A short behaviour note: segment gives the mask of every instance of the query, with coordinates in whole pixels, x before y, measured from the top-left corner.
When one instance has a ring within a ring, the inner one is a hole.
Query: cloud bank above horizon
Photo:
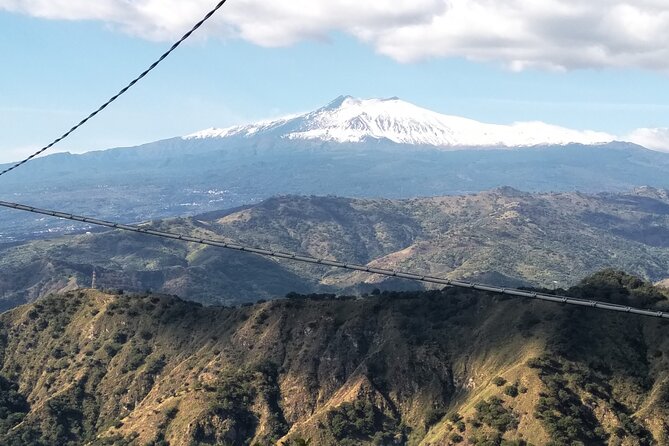
[[[378,52],[403,63],[443,57],[462,57],[470,60],[500,63],[512,70],[535,68],[550,70],[567,70],[591,68],[628,68],[669,72],[669,11],[665,0],[638,0],[633,3],[620,0],[593,0],[586,2],[575,0],[509,0],[496,2],[488,0],[370,0],[363,2],[348,0],[317,1],[309,0],[288,0],[284,2],[265,2],[258,0],[236,0],[227,4],[200,35],[210,38],[240,39],[265,47],[287,46],[306,40],[326,40],[332,32],[346,33],[373,47]],[[0,0],[0,10],[47,19],[100,21],[119,31],[150,40],[174,40],[215,4],[212,0],[95,0]]]
[[[669,128],[640,128],[632,132],[622,139],[642,146],[649,149],[669,153]]]

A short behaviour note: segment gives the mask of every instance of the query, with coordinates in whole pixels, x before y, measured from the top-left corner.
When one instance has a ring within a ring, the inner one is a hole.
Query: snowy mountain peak
[[[209,129],[186,137],[186,139],[220,137],[241,137],[264,136],[295,140],[316,140],[346,143],[356,143],[368,140],[387,140],[398,144],[423,145],[445,148],[472,147],[518,147],[548,144],[559,145],[571,143],[598,144],[612,141],[616,138],[606,133],[573,130],[538,122],[521,122],[508,125],[488,124],[465,118],[440,114],[417,106],[395,97],[384,99],[360,99],[349,96],[340,96],[325,106],[312,112],[248,125],[221,129]]]
[[[342,95],[330,102],[329,104],[322,108],[322,110],[329,110],[333,111],[342,108],[346,108],[354,106],[359,106],[363,104],[369,104],[373,102],[387,102],[400,101],[400,98],[396,96],[390,98],[382,99],[371,99],[365,100],[346,95]]]
[[[345,96],[343,95],[336,98],[324,107],[322,108],[325,110],[335,110],[343,106],[344,103],[348,101],[353,101],[356,99],[350,96]]]

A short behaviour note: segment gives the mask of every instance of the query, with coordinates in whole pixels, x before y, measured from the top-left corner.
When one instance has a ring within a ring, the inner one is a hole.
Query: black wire
[[[435,277],[400,271],[372,267],[301,255],[294,253],[255,248],[219,240],[209,239],[156,230],[146,227],[129,225],[56,211],[37,208],[16,203],[0,201],[0,206],[13,209],[75,221],[174,240],[178,240],[264,256],[338,268],[422,282],[489,292],[499,294],[563,304],[572,305],[659,318],[669,319],[669,313],[654,310],[642,309],[600,301],[548,294],[484,284]]]
[[[430,283],[478,290],[501,294],[566,304],[590,307],[605,310],[662,318],[669,318],[669,313],[625,306],[598,301],[552,295],[490,285],[432,277],[410,273],[339,262],[326,259],[303,256],[296,254],[261,249],[214,240],[199,238],[106,221],[62,212],[42,209],[15,203],[0,201],[0,206],[45,215],[154,236],[191,242],[265,256],[376,274]],[[153,63],[143,72],[101,106],[57,139],[20,162],[0,172],[1,176],[23,165],[68,137],[124,94],[153,70],[219,10],[228,0],[221,0],[219,3]]]
[[[28,157],[1,172],[0,176],[4,175],[28,162],[37,156],[45,152],[68,137],[78,129],[110,105],[146,76],[152,71],[208,20],[225,4],[227,0],[221,0],[220,2],[186,33],[167,51],[163,54],[143,72],[115,95],[93,112],[61,136]]]

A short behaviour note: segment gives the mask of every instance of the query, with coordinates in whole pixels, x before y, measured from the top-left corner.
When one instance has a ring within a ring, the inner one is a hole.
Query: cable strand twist
[[[207,21],[228,1],[222,0],[187,32],[143,72],[98,108],[65,133],[50,143],[29,156],[1,172],[0,176],[4,175],[14,170],[30,161],[48,150],[68,137],[105,109],[123,95],[151,72]]]

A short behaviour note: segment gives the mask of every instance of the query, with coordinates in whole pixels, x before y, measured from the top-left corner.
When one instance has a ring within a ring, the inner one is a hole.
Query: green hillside
[[[625,194],[600,194],[562,193],[532,194],[505,188],[473,195],[398,200],[292,196],[276,198],[243,209],[154,222],[152,226],[165,230],[244,243],[253,246],[292,251],[310,255],[447,277],[492,282],[502,285],[572,286],[587,275],[606,268],[622,269],[654,282],[666,279],[669,273],[669,198],[667,191],[644,188]],[[116,232],[98,232],[12,245],[0,245],[0,306],[6,309],[47,294],[90,285],[94,266],[100,288],[163,292],[207,304],[216,303],[232,304],[282,296],[289,292],[368,292],[374,289],[414,289],[418,285],[386,278],[258,257],[209,247]]]
[[[308,439],[312,445],[436,445],[459,444],[492,445],[648,445],[669,443],[669,325],[662,321],[543,303],[496,297],[483,293],[448,289],[428,292],[384,293],[358,298],[294,295],[290,298],[238,308],[206,307],[167,296],[106,294],[91,290],[76,290],[22,306],[0,316],[0,443],[5,445],[104,444],[161,445],[242,445],[299,444]],[[665,292],[631,276],[609,271],[593,276],[569,292],[574,295],[666,309],[669,305]]]

